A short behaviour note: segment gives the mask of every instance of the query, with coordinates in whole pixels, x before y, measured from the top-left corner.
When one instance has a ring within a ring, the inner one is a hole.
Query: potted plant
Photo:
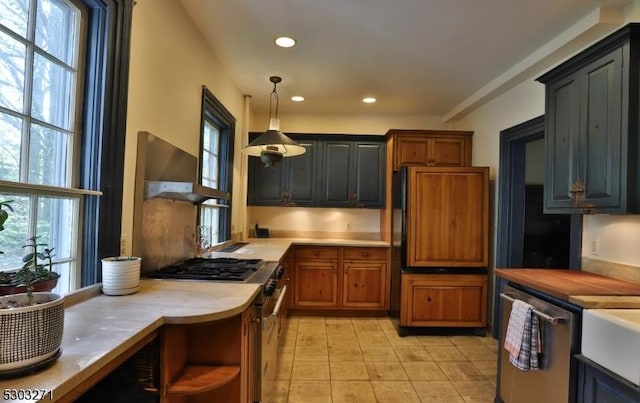
[[[24,263],[23,267],[10,275],[27,292],[0,296],[0,375],[15,375],[37,370],[53,362],[59,357],[64,323],[64,303],[63,296],[49,292],[35,292],[36,287],[43,279],[55,277],[56,282],[59,275],[51,270],[52,264],[53,248],[45,247],[42,252],[38,249],[46,245],[37,242],[37,236],[29,239],[24,247],[30,249],[23,259]],[[3,225],[9,214],[1,207],[7,207],[6,202],[0,202],[0,209],[6,213],[0,213],[0,231],[4,229]]]

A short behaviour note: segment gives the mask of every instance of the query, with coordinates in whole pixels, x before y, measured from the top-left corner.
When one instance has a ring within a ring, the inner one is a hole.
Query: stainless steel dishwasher
[[[507,285],[500,295],[503,301],[502,316],[502,326],[500,334],[498,378],[498,395],[497,402],[512,403],[560,403],[575,402],[576,396],[577,369],[572,359],[573,355],[579,353],[580,313],[571,311],[560,306],[560,301],[553,303]],[[542,350],[539,359],[539,370],[533,371],[521,371],[509,362],[509,353],[504,349],[503,345],[512,305],[515,298],[524,301],[534,306],[534,314],[538,315]]]

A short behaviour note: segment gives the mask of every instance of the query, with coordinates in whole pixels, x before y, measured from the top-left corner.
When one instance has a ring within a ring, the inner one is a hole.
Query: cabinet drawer
[[[311,259],[334,260],[338,260],[339,254],[339,249],[336,247],[297,247],[295,254],[296,259]]]
[[[345,247],[343,251],[343,260],[387,260],[387,248],[380,248],[358,247]]]

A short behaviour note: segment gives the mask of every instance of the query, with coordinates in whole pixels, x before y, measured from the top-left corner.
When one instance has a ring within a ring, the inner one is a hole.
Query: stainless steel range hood
[[[230,195],[227,193],[191,182],[159,181],[145,181],[145,199],[156,198],[163,198],[167,199],[188,201],[197,204],[209,199],[229,199]]]
[[[137,181],[144,181],[144,199],[158,198],[185,201],[197,204],[209,199],[227,200],[231,199],[229,193],[210,188],[197,183],[197,158],[181,149],[147,132],[140,132],[138,142],[138,164],[144,163],[143,174],[137,176]]]

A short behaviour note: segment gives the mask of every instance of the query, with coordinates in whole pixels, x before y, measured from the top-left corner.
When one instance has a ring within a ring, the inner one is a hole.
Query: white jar
[[[105,295],[126,295],[136,293],[139,289],[140,269],[141,257],[117,256],[119,257],[108,257],[102,259],[102,290]]]

